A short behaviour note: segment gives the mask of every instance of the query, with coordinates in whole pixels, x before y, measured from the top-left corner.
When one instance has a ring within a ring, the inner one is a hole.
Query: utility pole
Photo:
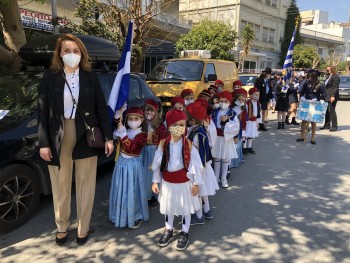
[[[51,0],[52,6],[52,20],[53,30],[53,34],[55,35],[59,33],[58,28],[57,21],[58,23],[57,18],[57,0]]]

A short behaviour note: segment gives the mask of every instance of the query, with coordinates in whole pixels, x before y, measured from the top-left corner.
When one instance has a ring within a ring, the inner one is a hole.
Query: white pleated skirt
[[[160,213],[166,215],[183,216],[195,213],[196,210],[200,209],[200,205],[198,196],[193,196],[191,186],[192,188],[192,182],[190,181],[183,183],[169,183],[162,179],[158,200],[160,205]]]
[[[214,145],[214,147],[212,147],[212,154],[213,158],[226,159],[230,159],[237,158],[238,156],[236,151],[236,147],[234,143],[234,140],[232,139],[226,141],[224,137],[225,136],[218,136],[216,141]]]
[[[217,182],[217,180],[215,174],[211,165],[211,161],[210,161],[206,163],[206,166],[203,170],[203,183],[200,187],[199,195],[202,196],[211,196],[215,195],[216,191],[219,190],[219,186]]]
[[[257,121],[247,121],[246,126],[246,136],[249,138],[255,138],[259,136],[257,125]]]

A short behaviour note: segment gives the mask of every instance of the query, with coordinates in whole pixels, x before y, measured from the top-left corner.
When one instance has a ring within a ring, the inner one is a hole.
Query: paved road
[[[318,262],[350,262],[350,114],[350,100],[338,103],[339,132],[317,131],[317,145],[294,142],[298,135],[299,127],[289,127],[285,130],[276,130],[276,114],[270,114],[269,131],[263,134],[255,141],[253,146],[258,154],[246,156],[246,164],[233,170],[229,190],[221,189],[211,201],[215,217],[204,225],[191,227],[190,232],[191,246],[184,252],[176,252],[175,241],[166,248],[159,249],[156,244],[163,228],[163,218],[156,208],[150,211],[150,220],[137,230],[117,229],[107,219],[109,187],[112,168],[108,167],[99,170],[97,193],[92,221],[92,232],[90,241],[84,247],[77,247],[75,240],[75,223],[69,233],[69,241],[65,247],[57,247],[54,242],[55,230],[51,197],[43,197],[39,210],[33,219],[19,229],[0,237],[0,262],[170,262]]]

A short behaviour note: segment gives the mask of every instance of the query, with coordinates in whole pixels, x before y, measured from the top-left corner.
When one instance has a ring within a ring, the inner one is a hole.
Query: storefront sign
[[[53,28],[52,23],[51,25],[52,16],[47,14],[37,12],[29,10],[24,9],[20,9],[21,19],[23,26],[23,27],[30,28],[38,30],[52,32]],[[58,22],[60,26],[64,26],[64,25],[68,24],[69,21],[66,19],[60,19]]]

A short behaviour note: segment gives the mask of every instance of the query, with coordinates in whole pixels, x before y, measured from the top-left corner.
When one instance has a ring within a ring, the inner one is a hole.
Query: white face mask
[[[180,126],[170,126],[169,129],[169,133],[173,136],[177,137],[181,136],[185,133],[186,127]]]
[[[66,65],[71,68],[73,68],[77,66],[78,65],[79,65],[81,58],[81,56],[79,55],[73,54],[75,53],[71,53],[69,54],[65,54],[62,58],[63,61],[65,65]]]
[[[244,102],[239,102],[241,101],[237,100],[236,99],[235,104],[240,107],[244,106]]]
[[[220,104],[220,108],[223,110],[227,110],[229,108],[230,104],[229,103],[225,103],[221,102],[218,104]]]
[[[220,104],[218,103],[214,103],[213,106],[214,109],[216,109],[220,108]]]
[[[146,114],[145,117],[147,120],[152,120],[154,118],[154,114]]]
[[[194,102],[192,101],[194,100],[189,99],[185,100],[185,106],[187,106],[192,103]]]
[[[137,121],[129,121],[127,122],[128,126],[132,129],[136,129],[139,128],[142,122],[143,121],[139,120]]]

